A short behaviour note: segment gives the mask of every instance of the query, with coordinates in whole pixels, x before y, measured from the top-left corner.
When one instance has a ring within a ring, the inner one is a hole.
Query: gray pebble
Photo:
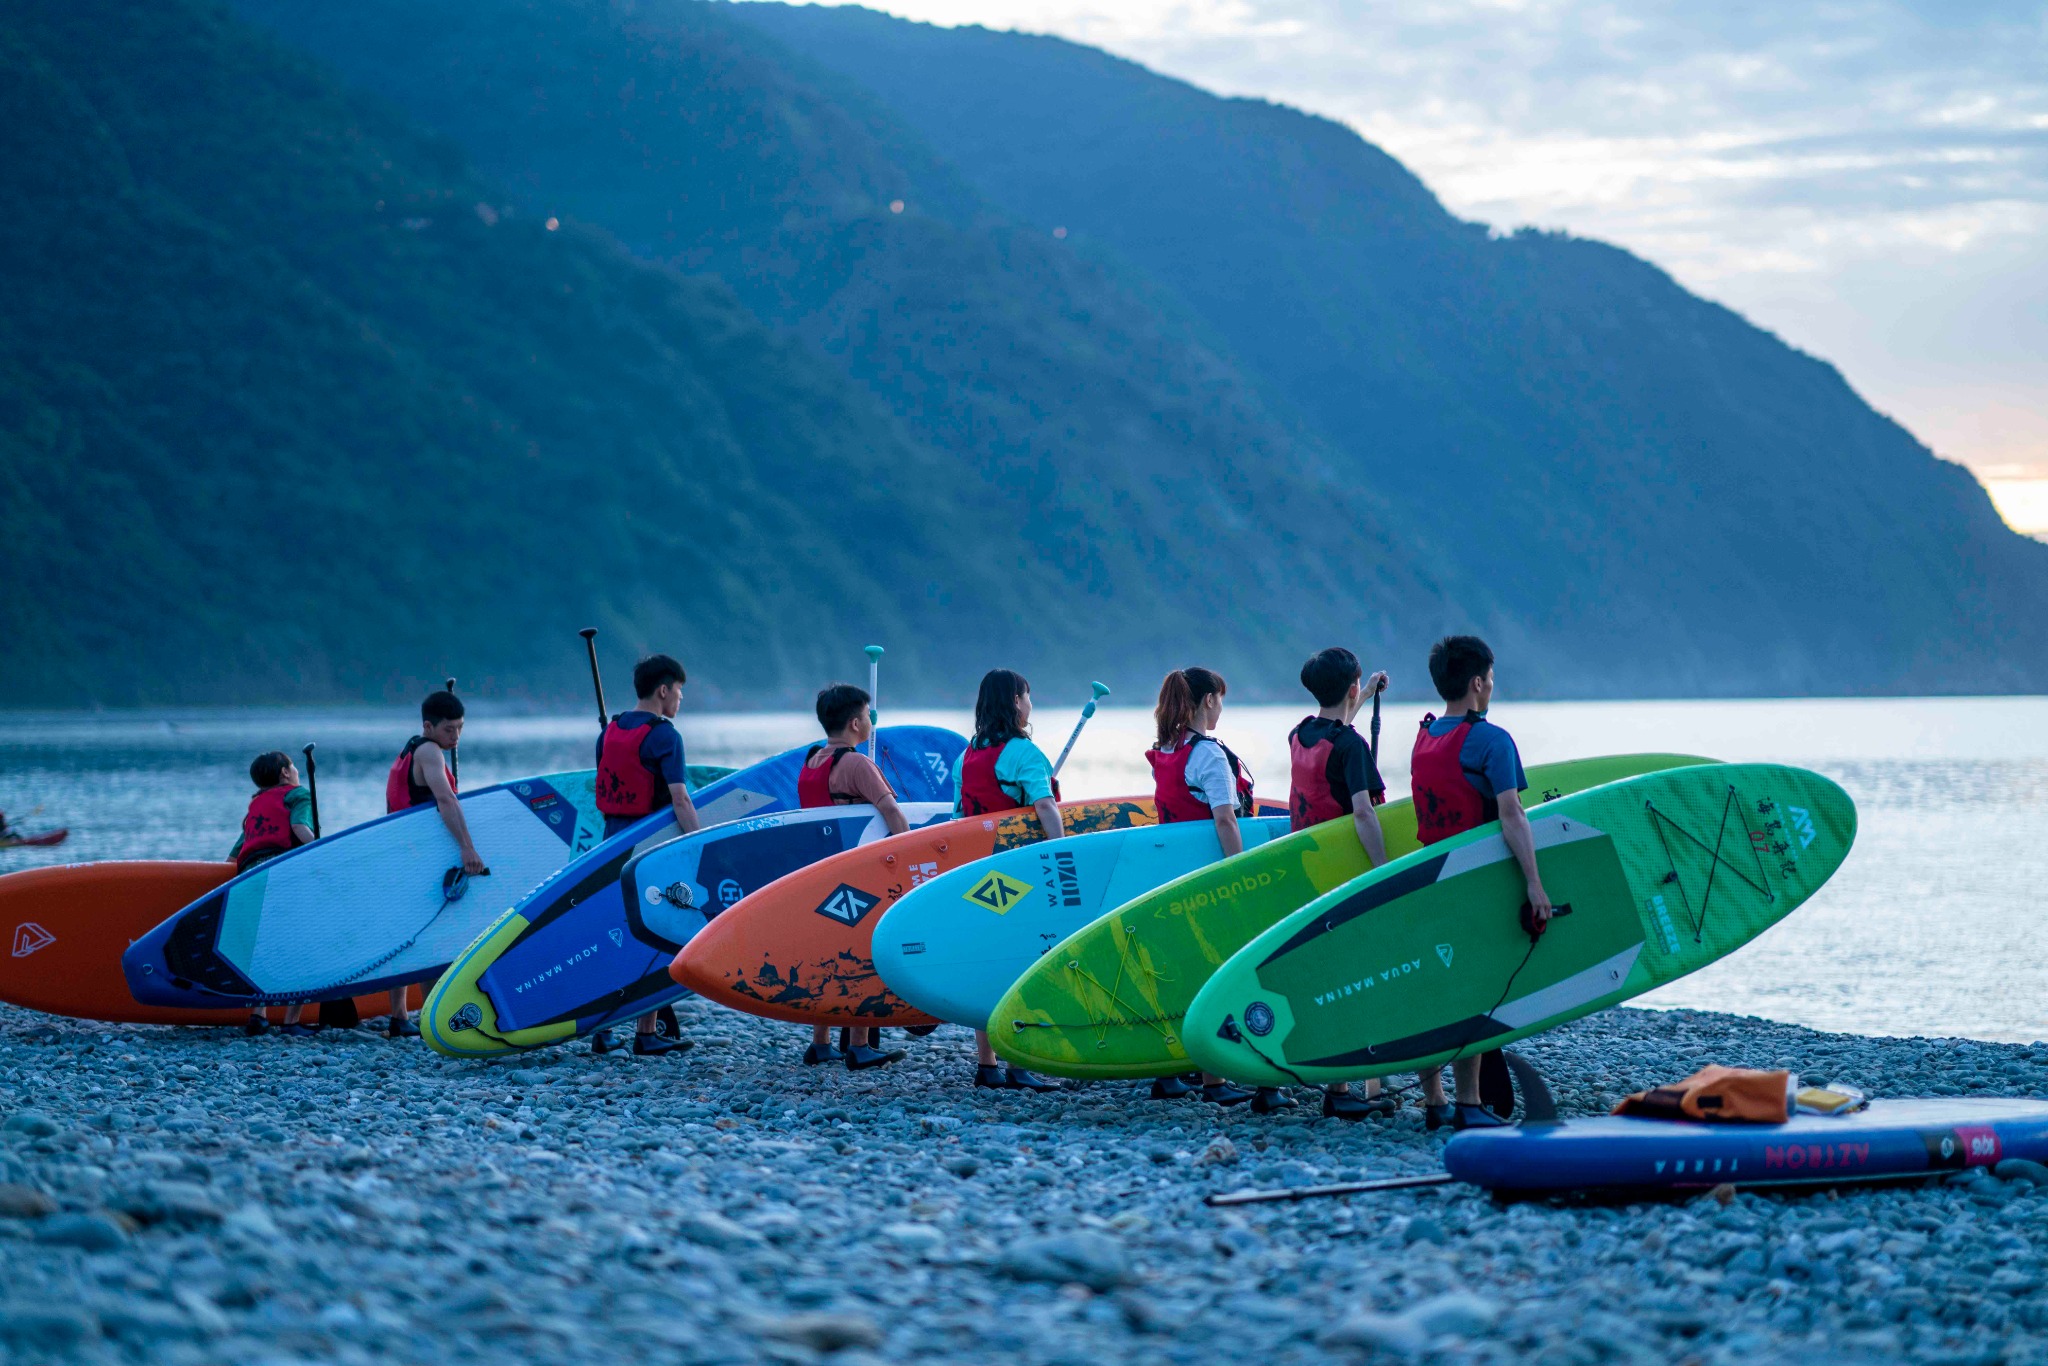
[[[0,1218],[19,1219],[39,1219],[55,1211],[56,1203],[47,1195],[31,1187],[15,1183],[0,1184]]]
[[[34,1110],[21,1110],[9,1116],[0,1129],[34,1138],[56,1136],[62,1128],[49,1116]]]
[[[113,1215],[101,1212],[57,1214],[46,1219],[37,1227],[37,1241],[51,1245],[75,1247],[91,1252],[102,1252],[115,1250],[130,1241],[126,1226]]]
[[[1080,1284],[1095,1290],[1110,1290],[1130,1279],[1129,1260],[1121,1244],[1113,1238],[1088,1230],[1024,1240],[1005,1253],[998,1265],[1001,1271],[1018,1280]]]

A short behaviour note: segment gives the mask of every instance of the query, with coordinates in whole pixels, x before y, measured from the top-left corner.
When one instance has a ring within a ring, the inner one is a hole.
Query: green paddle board
[[[1526,883],[1496,824],[1470,831],[1403,857],[1324,895],[1257,937],[1210,977],[1188,1009],[1185,1025],[1190,1055],[1200,1066],[1249,1083],[1326,1082],[1415,1070],[1501,1047],[1663,985],[1737,950],[1805,902],[1841,866],[1853,840],[1857,818],[1850,798],[1833,782],[1808,770],[1768,764],[1715,764],[1644,776],[1559,799],[1529,813],[1544,888],[1560,913],[1538,939],[1521,926]]]
[[[1049,950],[1009,988],[990,1017],[989,1034],[997,1052],[1017,1065],[1080,1078],[1148,1078],[1190,1070],[1180,1020],[1209,974],[1255,937],[1316,898],[1370,870],[1351,818],[1343,817],[1279,839],[1173,880],[1103,915]],[[1692,755],[1637,754],[1592,758],[1530,767],[1525,801],[1531,804],[1641,774],[1711,762]],[[1390,859],[1419,848],[1412,804],[1405,797],[1378,809]]]

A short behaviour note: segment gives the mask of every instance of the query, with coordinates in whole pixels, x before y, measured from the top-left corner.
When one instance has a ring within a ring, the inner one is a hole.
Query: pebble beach
[[[1208,1192],[1432,1172],[1443,1144],[1412,1107],[1386,1123],[1322,1120],[1309,1093],[1280,1117],[1146,1098],[1142,1085],[1101,1082],[1042,1096],[971,1089],[972,1038],[956,1028],[908,1041],[905,1062],[865,1073],[797,1065],[804,1032],[685,1001],[679,1008],[693,1051],[656,1060],[562,1048],[491,1065],[460,1065],[366,1028],[301,1039],[58,1020],[0,1007],[0,1361],[172,1362],[987,1362],[1424,1361],[2048,1361],[2048,1193],[2027,1173],[1799,1195],[1718,1192],[1683,1201],[1615,1205],[1497,1201],[1461,1185],[1219,1211],[1201,1203]],[[1835,1035],[1724,1014],[1616,1009],[1526,1042],[1567,1116],[1602,1112],[1624,1093],[1715,1062],[1795,1070],[1883,1095],[2048,1095],[2048,1046]]]

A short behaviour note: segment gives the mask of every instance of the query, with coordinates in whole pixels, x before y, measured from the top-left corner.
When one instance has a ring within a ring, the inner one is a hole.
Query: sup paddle
[[[1092,698],[1083,706],[1080,718],[1053,767],[1052,772],[1055,778],[1069,756],[1083,729],[1096,712],[1098,702],[1111,691],[1107,685],[1097,681],[1091,683]]]
[[[306,775],[308,784],[313,833],[316,840],[322,836],[317,794],[317,772],[314,756],[316,743],[308,743],[303,749],[303,756],[306,761]]]
[[[1426,1187],[1450,1184],[1455,1179],[1447,1173],[1440,1173],[1355,1182],[1258,1190],[1249,1189],[1224,1193],[1213,1193],[1204,1197],[1204,1204],[1211,1207],[1230,1207],[1254,1204],[1298,1201],[1305,1199]]]
[[[594,642],[598,628],[582,628],[578,633],[583,639],[586,645],[591,673],[599,712],[600,728],[602,732],[609,724],[609,715],[606,705]]]
[[[457,747],[451,748],[449,752],[450,777],[459,785],[459,742]],[[453,676],[445,679],[445,690],[453,695],[455,691],[457,680]]]
[[[871,726],[869,746],[869,759],[874,760],[878,754],[878,738],[874,729],[878,724],[878,695],[879,664],[885,649],[878,645],[870,645],[863,648],[869,660],[870,698],[869,718]]]

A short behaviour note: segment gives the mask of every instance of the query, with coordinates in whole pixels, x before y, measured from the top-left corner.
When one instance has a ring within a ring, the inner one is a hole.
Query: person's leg
[[[411,1021],[407,1005],[407,988],[402,986],[389,991],[387,1036],[393,1039],[419,1037],[419,1030]]]
[[[252,1037],[259,1036],[268,1031],[268,1021],[264,1010],[260,1007],[253,1007],[250,1012],[244,1026],[245,1035]]]
[[[1456,1100],[1459,1105],[1478,1105],[1482,1103],[1480,1093],[1480,1061],[1478,1057],[1457,1058],[1452,1064]]]

